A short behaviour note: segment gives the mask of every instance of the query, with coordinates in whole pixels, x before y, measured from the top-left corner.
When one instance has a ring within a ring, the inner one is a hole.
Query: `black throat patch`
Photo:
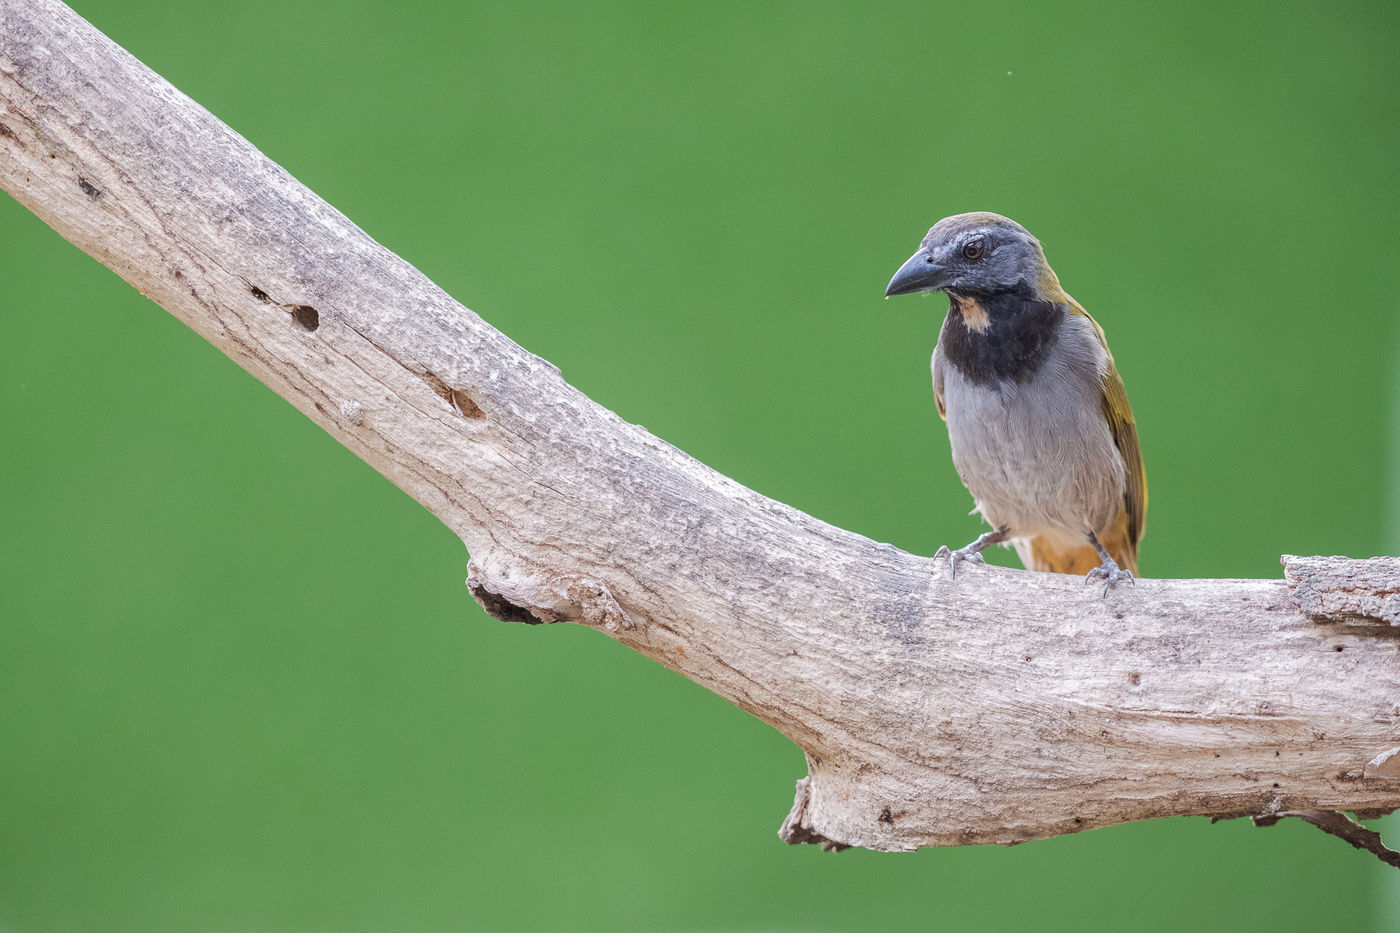
[[[1059,326],[1067,312],[1066,306],[1054,302],[1026,297],[1013,291],[969,299],[950,294],[950,309],[939,338],[944,358],[972,383],[994,385],[1004,380],[1023,381],[1036,372],[1058,339]]]

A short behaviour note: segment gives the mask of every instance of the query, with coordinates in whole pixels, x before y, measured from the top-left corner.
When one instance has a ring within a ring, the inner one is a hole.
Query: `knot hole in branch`
[[[290,307],[291,319],[300,327],[307,332],[314,332],[319,326],[319,312],[315,308],[308,305],[294,305]]]
[[[464,390],[454,388],[431,371],[425,371],[422,377],[434,391],[438,395],[448,402],[461,415],[471,420],[479,420],[485,418],[485,414]]]

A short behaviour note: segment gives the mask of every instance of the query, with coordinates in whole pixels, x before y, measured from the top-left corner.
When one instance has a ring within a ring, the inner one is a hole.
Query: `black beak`
[[[947,284],[946,269],[936,263],[930,253],[925,249],[921,248],[902,265],[890,281],[885,292],[885,297],[915,292],[941,289]]]

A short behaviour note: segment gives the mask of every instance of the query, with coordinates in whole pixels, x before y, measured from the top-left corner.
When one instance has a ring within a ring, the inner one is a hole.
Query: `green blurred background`
[[[1400,550],[1400,389],[1395,295],[1400,7],[1393,3],[636,3],[382,3],[83,0],[76,9],[385,243],[600,402],[746,484],[826,520],[922,554],[978,534],[932,404],[926,366],[946,300],[880,301],[885,282],[939,216],[979,208],[1008,213],[1038,234],[1066,286],[1105,326],[1137,412],[1153,496],[1141,563],[1146,576],[1280,577],[1280,552],[1367,555]],[[699,688],[584,628],[508,626],[483,616],[463,587],[467,554],[435,519],[188,330],[6,198],[0,205],[4,327],[0,356],[0,928],[5,931],[324,930],[1386,930],[1400,923],[1400,875],[1309,827],[1179,818],[1020,846],[830,855],[776,840],[804,760],[785,738]]]

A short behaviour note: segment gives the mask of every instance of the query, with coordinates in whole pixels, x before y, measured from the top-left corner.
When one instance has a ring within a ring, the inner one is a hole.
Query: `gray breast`
[[[1126,472],[1102,411],[1102,382],[1109,358],[1086,317],[1065,315],[1053,349],[1031,375],[1020,380],[1004,379],[989,383],[973,383],[935,349],[933,360],[935,383],[941,378],[953,463],[984,518],[994,527],[1009,526],[1013,538],[1045,536],[1082,546],[1087,531],[1103,532],[1122,506]]]

